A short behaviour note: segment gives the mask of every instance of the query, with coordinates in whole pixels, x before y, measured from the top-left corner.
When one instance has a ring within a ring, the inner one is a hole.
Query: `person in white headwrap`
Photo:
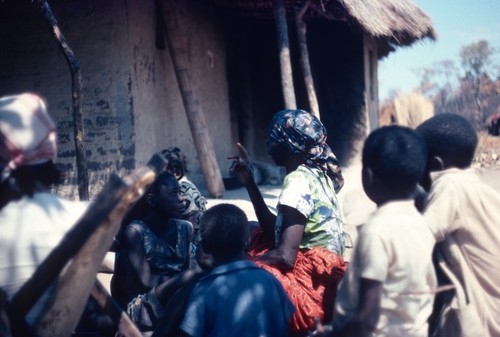
[[[45,258],[60,241],[65,234],[77,221],[88,207],[88,203],[65,200],[51,193],[50,188],[59,183],[61,175],[54,163],[57,154],[56,137],[56,127],[49,115],[44,100],[35,94],[25,93],[0,98],[0,167],[1,171],[0,196],[0,286],[6,293],[9,301],[30,277]],[[49,295],[45,294],[28,314],[26,319],[32,326],[39,319]]]

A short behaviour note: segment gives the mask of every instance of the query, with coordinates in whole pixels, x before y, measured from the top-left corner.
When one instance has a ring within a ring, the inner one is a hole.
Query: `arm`
[[[355,313],[347,323],[339,330],[335,330],[333,335],[336,337],[366,337],[371,336],[371,334],[375,329],[380,316],[380,305],[382,289],[382,282],[377,281],[364,278],[360,278],[359,299],[359,305]]]
[[[280,243],[278,247],[259,257],[258,259],[268,264],[277,266],[284,270],[292,270],[294,266],[296,258],[302,239],[306,222],[307,220],[304,215],[294,208],[287,206],[281,206],[281,210],[283,217],[282,230]]]
[[[274,236],[274,224],[276,220],[276,216],[271,212],[266,204],[264,199],[254,180],[252,165],[247,151],[240,143],[236,143],[239,150],[239,156],[228,157],[228,159],[234,159],[229,172],[237,174],[240,181],[245,187],[248,193],[258,220],[265,233],[270,236]]]
[[[128,273],[135,274],[135,278],[138,279],[143,287],[150,289],[165,280],[159,275],[152,274],[146,257],[144,253],[142,238],[140,234],[137,230],[130,226],[127,226],[124,233],[124,244],[122,248],[122,251],[126,256],[132,266],[131,270],[127,271]]]

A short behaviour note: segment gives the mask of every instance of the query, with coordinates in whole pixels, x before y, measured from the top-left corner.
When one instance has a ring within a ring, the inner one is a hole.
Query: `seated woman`
[[[177,180],[173,175],[167,172],[162,172],[156,179],[148,191],[131,212],[134,217],[122,230],[118,237],[119,249],[115,264],[115,271],[111,283],[112,295],[123,308],[138,295],[146,293],[154,287],[190,267],[190,243],[193,229],[190,222],[178,219],[179,213],[183,206],[183,200]],[[142,210],[143,214],[141,214],[136,210]]]
[[[272,120],[267,141],[268,152],[276,165],[285,167],[287,173],[278,201],[277,209],[278,214],[274,215],[267,206],[253,178],[251,163],[246,149],[238,142],[239,156],[229,158],[234,160],[230,170],[236,173],[247,190],[261,227],[253,233],[249,255],[255,259],[258,265],[271,272],[280,280],[297,310],[291,320],[292,330],[298,335],[303,335],[315,327],[315,320],[331,319],[333,304],[337,286],[346,270],[347,265],[342,256],[345,248],[343,222],[336,193],[343,187],[343,180],[338,162],[330,148],[326,143],[326,130],[321,122],[313,115],[303,110],[284,110],[276,114]]]

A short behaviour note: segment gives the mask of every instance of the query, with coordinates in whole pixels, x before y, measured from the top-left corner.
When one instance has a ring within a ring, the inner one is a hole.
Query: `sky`
[[[493,59],[496,64],[500,64],[500,0],[412,0],[415,4],[430,16],[438,36],[436,41],[426,39],[418,41],[409,47],[400,47],[379,62],[379,94],[380,102],[388,98],[392,91],[409,92],[420,84],[419,77],[414,71],[419,68],[426,67],[443,60],[454,60],[456,66],[460,67],[460,49],[464,46],[486,39],[498,52]]]

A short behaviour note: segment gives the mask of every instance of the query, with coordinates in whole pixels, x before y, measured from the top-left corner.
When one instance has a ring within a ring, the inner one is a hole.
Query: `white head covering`
[[[46,105],[42,98],[34,94],[28,93],[18,95],[8,96],[0,98],[0,149],[1,181],[3,181],[10,175],[12,171],[21,166],[40,164],[55,159],[57,153],[56,138],[56,128],[54,123],[47,112]]]

